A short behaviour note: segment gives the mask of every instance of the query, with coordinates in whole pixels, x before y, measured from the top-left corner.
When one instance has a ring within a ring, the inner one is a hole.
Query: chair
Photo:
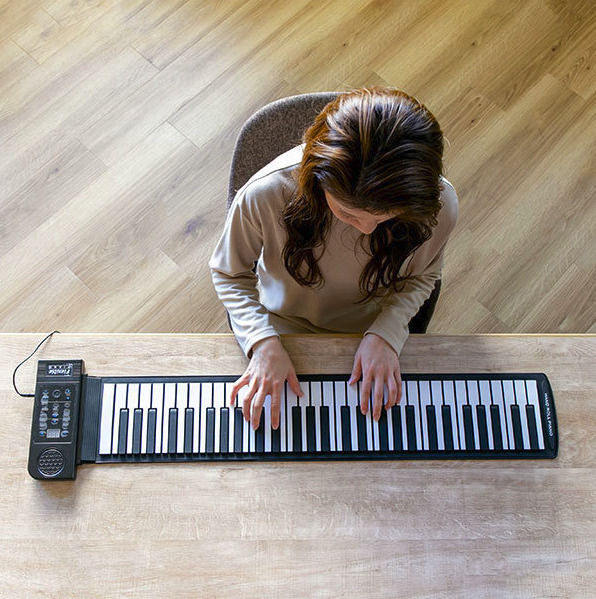
[[[312,123],[317,114],[342,92],[321,92],[293,96],[277,100],[261,108],[246,121],[241,130],[236,141],[231,167],[227,200],[227,207],[229,208],[238,190],[249,180],[251,176],[278,156],[301,143],[304,132]],[[430,296],[409,323],[410,333],[425,333],[436,306],[441,286],[441,280],[438,280]]]

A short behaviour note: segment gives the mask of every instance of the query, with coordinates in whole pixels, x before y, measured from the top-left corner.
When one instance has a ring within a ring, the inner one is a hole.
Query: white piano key
[[[445,450],[445,444],[442,413],[442,406],[444,405],[442,389],[442,381],[431,381],[431,404],[435,410],[437,433],[437,447],[439,451]]]
[[[155,453],[162,453],[162,431],[163,411],[164,389],[164,383],[156,383],[152,385],[152,390],[151,407],[156,410],[156,419],[155,442]]]
[[[358,389],[357,383],[352,385],[347,385],[347,402],[349,407],[350,415],[351,436],[352,450],[357,452],[358,448],[357,416],[359,410]]]
[[[147,451],[148,421],[148,414],[151,407],[151,384],[143,383],[140,386],[139,408],[141,408],[143,416],[142,420],[141,441],[141,453],[146,455]]]
[[[388,451],[394,451],[395,447],[394,443],[393,422],[393,411],[394,410],[390,409],[386,411],[387,416],[388,438]]]
[[[185,445],[186,413],[186,409],[189,403],[188,390],[188,383],[178,383],[176,391],[177,423],[177,432],[176,447],[177,453],[184,453]]]
[[[189,395],[188,406],[194,410],[193,417],[193,442],[192,447],[193,453],[198,453],[199,451],[200,416],[201,409],[200,400],[200,383],[191,383],[189,386]]]
[[[466,439],[463,412],[463,406],[467,404],[467,398],[466,381],[462,380],[455,381],[455,396],[457,408],[457,412],[458,426],[460,449],[463,450],[467,449],[466,444]]]
[[[287,383],[282,389],[280,401],[280,424],[279,428],[280,434],[280,452],[285,453],[287,450],[287,400],[286,393]]]
[[[488,442],[489,450],[494,450],[494,441],[492,425],[492,417],[490,408],[491,404],[491,394],[489,380],[481,380],[479,383],[479,393],[480,403],[484,406],[486,415],[488,434]]]
[[[309,383],[301,380],[300,385],[303,395],[301,398],[298,398],[298,404],[301,410],[301,423],[302,443],[302,447],[303,451],[307,451],[308,447],[307,443],[307,439],[306,410],[305,408],[310,405],[310,398]]]
[[[315,411],[315,448],[316,452],[321,452],[321,418],[320,409],[322,405],[321,394],[321,384],[317,381],[311,381],[311,403]]]
[[[200,453],[206,453],[206,438],[207,436],[206,431],[207,409],[208,408],[212,407],[213,399],[213,392],[212,383],[206,382],[201,382],[201,408],[199,442],[199,449]],[[247,387],[243,387],[244,391]]]
[[[176,383],[166,383],[164,389],[164,410],[163,415],[162,438],[162,453],[169,453],[169,439],[170,417],[170,409],[176,407]]]
[[[338,451],[344,451],[343,444],[343,438],[341,418],[341,406],[345,404],[345,394],[338,395],[338,386],[337,381],[334,384],[333,395],[334,399],[333,406],[333,411],[335,419],[336,445]]]
[[[365,416],[366,429],[367,445],[367,450],[372,451],[374,450],[373,433],[372,425],[373,421],[372,416],[372,404],[369,397],[368,410]],[[359,381],[358,383],[360,398],[362,403],[362,381]]]
[[[234,383],[225,383],[225,406],[229,409],[228,422],[229,423],[228,430],[228,453],[234,453],[235,425],[235,412],[234,412],[236,405],[233,408],[231,405],[231,392]]]
[[[214,450],[215,453],[221,453],[221,411],[225,404],[225,384],[222,382],[213,383],[213,406],[215,410]]]
[[[509,449],[508,422],[508,418],[506,414],[505,404],[503,396],[503,391],[502,382],[499,380],[491,380],[491,393],[493,404],[499,407],[499,419],[500,417],[499,427],[501,434],[503,449],[505,450]]]
[[[542,417],[540,409],[537,385],[536,380],[526,380],[527,390],[527,397],[530,404],[534,406],[534,410],[536,421],[538,444],[539,449],[545,449],[542,421]]]
[[[103,385],[100,431],[99,450],[99,455],[107,455],[112,453],[112,432],[114,417],[115,384],[111,383],[107,383]]]
[[[264,423],[263,421],[264,429],[264,449],[265,453],[271,453],[271,440],[272,422],[271,415],[272,403],[272,399],[270,395],[266,395],[263,407]]]
[[[429,381],[421,380],[418,385],[420,410],[421,413],[423,450],[428,451],[429,449],[429,432],[427,412],[427,406],[431,405],[430,388]]]
[[[293,451],[294,444],[293,437],[293,408],[296,404],[296,397],[295,393],[291,390],[287,382],[285,386],[286,398],[286,442],[287,452],[289,453]]]
[[[416,450],[423,450],[423,433],[421,425],[421,415],[420,404],[417,381],[407,381],[408,393],[408,405],[413,406],[415,415],[416,441]]]
[[[506,380],[502,381],[503,387],[503,400],[505,408],[507,423],[507,430],[509,441],[509,449],[515,449],[515,439],[513,429],[511,406],[515,404],[515,397],[513,385],[513,380]]]
[[[409,449],[408,444],[407,426],[406,423],[405,408],[408,404],[408,387],[406,382],[402,382],[402,400],[398,406],[399,418],[397,424],[398,424],[398,428],[401,432],[401,437],[404,451]]]
[[[472,420],[474,436],[475,449],[481,449],[480,441],[478,419],[478,414],[477,407],[480,403],[478,391],[477,380],[467,380],[468,401],[472,408],[471,412],[472,414]]]
[[[127,384],[125,383],[118,383],[116,386],[114,408],[114,423],[112,433],[113,433],[112,444],[112,453],[117,454],[118,452],[118,446],[120,427],[120,418],[121,410],[126,408]]]
[[[527,403],[525,380],[514,380],[514,389],[516,402],[519,407],[520,416],[522,433],[523,447],[525,449],[530,449],[531,447],[530,443],[526,409]]]
[[[127,405],[128,411],[128,420],[127,443],[126,453],[130,455],[133,453],[133,443],[134,421],[134,410],[139,407],[139,383],[132,383],[128,385]]]
[[[453,443],[454,450],[459,450],[460,446],[459,434],[458,417],[459,413],[457,407],[455,397],[454,382],[450,380],[443,381],[443,396],[445,404],[450,407],[450,411]]]
[[[333,382],[327,381],[323,381],[322,387],[323,393],[322,397],[323,405],[329,408],[329,423],[330,445],[330,451],[333,452],[337,451],[335,423],[334,397],[333,388]]]
[[[247,423],[248,429],[248,451],[253,454],[256,450],[256,433],[251,423]]]

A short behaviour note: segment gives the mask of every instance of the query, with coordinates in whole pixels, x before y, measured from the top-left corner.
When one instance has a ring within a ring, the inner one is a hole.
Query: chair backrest
[[[318,113],[341,92],[322,92],[292,96],[275,101],[261,108],[246,121],[241,130],[237,139],[232,160],[228,191],[227,205],[228,209],[236,193],[250,178],[254,174],[278,156],[301,143],[304,132],[313,122]]]

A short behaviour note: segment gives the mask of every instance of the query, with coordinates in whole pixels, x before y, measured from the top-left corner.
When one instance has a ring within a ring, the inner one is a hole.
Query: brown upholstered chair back
[[[316,116],[328,103],[336,98],[339,92],[322,92],[298,95],[277,100],[261,108],[246,121],[241,130],[237,139],[233,156],[228,190],[227,205],[229,207],[237,191],[248,181],[251,176],[278,156],[301,143],[304,132],[313,122]]]

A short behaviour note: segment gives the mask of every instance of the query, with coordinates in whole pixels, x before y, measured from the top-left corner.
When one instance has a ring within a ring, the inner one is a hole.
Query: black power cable
[[[39,349],[43,343],[56,333],[60,333],[60,331],[56,330],[46,336],[38,345],[32,353],[19,364],[18,364],[13,373],[13,386],[17,394],[23,397],[35,397],[35,394],[24,394],[20,392],[17,388],[16,381],[16,376],[17,370],[35,354]]]

